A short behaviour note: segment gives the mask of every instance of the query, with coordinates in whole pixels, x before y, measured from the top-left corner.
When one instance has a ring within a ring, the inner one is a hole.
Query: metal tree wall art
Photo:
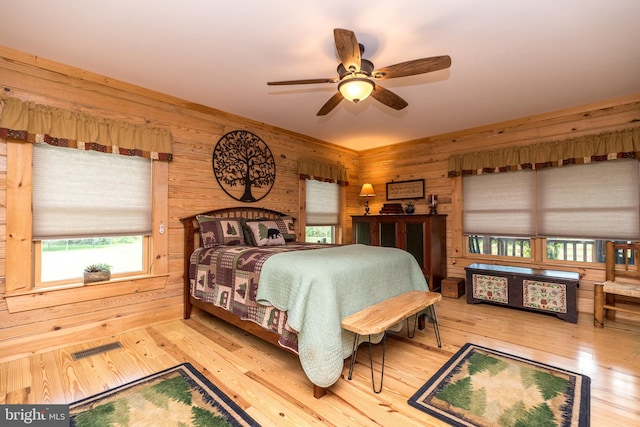
[[[230,196],[236,200],[243,202],[255,202],[265,197],[269,192],[274,184],[276,171],[274,157],[266,144],[261,138],[249,131],[237,130],[223,135],[215,146],[213,153],[213,172],[221,188]]]

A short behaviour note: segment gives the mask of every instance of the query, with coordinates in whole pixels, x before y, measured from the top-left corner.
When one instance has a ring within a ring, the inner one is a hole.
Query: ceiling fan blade
[[[451,66],[451,58],[447,55],[439,56],[412,60],[396,64],[376,70],[372,74],[377,80],[391,78],[395,78],[416,75],[431,72],[448,68]]]
[[[331,111],[343,100],[343,96],[340,92],[336,92],[322,107],[319,111],[318,110],[317,116],[323,116],[327,114]]]
[[[320,78],[316,79],[312,79],[294,80],[283,81],[267,82],[268,85],[288,85],[307,84],[330,83],[336,83],[340,80],[336,78]]]
[[[403,99],[391,91],[384,88],[379,85],[376,85],[375,88],[371,94],[372,97],[382,103],[396,110],[400,110],[408,106],[408,103]]]
[[[361,64],[361,55],[360,46],[353,32],[349,30],[336,28],[334,31],[334,38],[337,51],[342,64],[347,71],[356,72],[360,70]]]

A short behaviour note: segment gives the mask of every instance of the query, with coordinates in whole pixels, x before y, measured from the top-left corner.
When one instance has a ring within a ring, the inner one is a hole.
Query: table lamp
[[[363,184],[359,195],[365,197],[366,197],[365,202],[365,215],[369,215],[370,207],[369,209],[368,198],[371,197],[375,196],[375,192],[372,185],[370,183],[367,183]]]

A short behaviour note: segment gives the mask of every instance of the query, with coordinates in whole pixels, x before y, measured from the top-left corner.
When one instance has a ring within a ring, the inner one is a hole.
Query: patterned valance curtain
[[[298,168],[300,179],[312,179],[320,181],[337,183],[338,185],[348,186],[348,171],[344,166],[337,164],[324,163],[319,161],[308,159],[298,159]]]
[[[640,159],[640,128],[633,128],[620,131],[596,134],[556,141],[552,141],[521,147],[509,147],[496,150],[449,156],[448,177],[496,172],[504,172],[527,169],[538,169],[573,164],[578,164],[626,158],[633,158]]]
[[[172,160],[172,135],[167,129],[139,126],[119,121],[90,116],[83,113],[70,111],[23,101],[13,98],[4,98],[2,102],[2,112],[0,118],[0,137],[32,143],[46,142],[51,145],[89,150],[168,161]]]

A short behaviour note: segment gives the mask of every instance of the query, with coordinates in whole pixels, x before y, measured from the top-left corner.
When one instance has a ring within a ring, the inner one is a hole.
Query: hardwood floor
[[[311,386],[294,356],[202,313],[195,313],[192,319],[174,321],[118,335],[111,340],[86,341],[76,345],[0,364],[0,403],[69,403],[185,361],[191,363],[263,425],[303,425],[368,426],[445,425],[406,404],[407,399],[467,341],[584,374],[591,378],[591,426],[636,426],[640,416],[640,318],[620,316],[615,322],[607,322],[604,329],[593,328],[592,314],[580,313],[578,324],[567,323],[554,317],[488,305],[467,305],[464,297],[457,300],[445,298],[437,306],[443,347],[438,350],[431,323],[411,341],[403,334],[388,340],[383,392],[377,395],[372,392],[366,347],[360,352],[352,381],[347,380],[348,364],[344,367],[343,376],[322,399],[313,399]],[[118,340],[124,348],[73,361],[71,353]],[[379,353],[374,355],[374,361],[379,361]]]

